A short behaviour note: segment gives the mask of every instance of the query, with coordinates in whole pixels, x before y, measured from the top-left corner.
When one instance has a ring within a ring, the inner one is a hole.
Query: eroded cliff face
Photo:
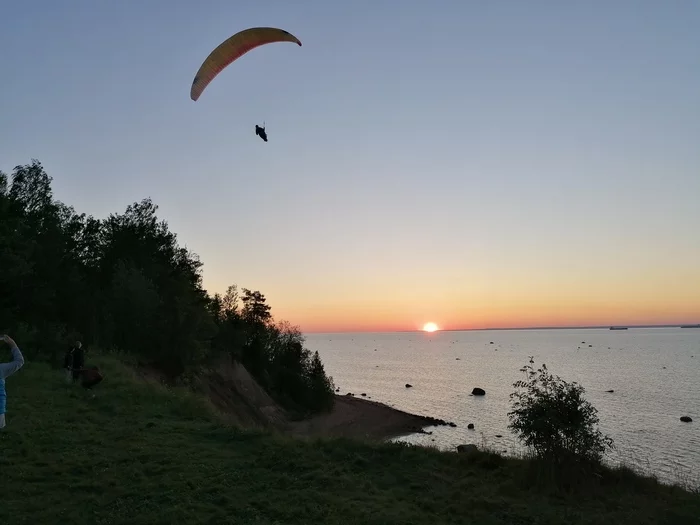
[[[257,382],[242,364],[234,361],[221,361],[215,368],[208,370],[197,378],[193,385],[194,390],[206,396],[221,413],[227,421],[248,428],[274,428],[282,431],[289,425],[289,419],[287,414]]]
[[[423,431],[424,427],[451,424],[435,418],[407,413],[377,402],[350,396],[336,395],[335,406],[331,412],[318,414],[304,420],[292,420],[287,412],[272,399],[241,363],[223,359],[201,374],[190,384],[191,389],[208,399],[220,414],[223,420],[241,428],[268,429],[299,437],[345,437],[376,440]],[[155,370],[142,368],[139,372],[141,376],[149,380],[163,380]]]

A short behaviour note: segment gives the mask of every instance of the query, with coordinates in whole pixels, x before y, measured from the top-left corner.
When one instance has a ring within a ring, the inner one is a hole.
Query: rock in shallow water
[[[461,444],[463,445],[458,445],[457,448],[458,453],[467,453],[472,454],[478,452],[478,447],[474,444]]]

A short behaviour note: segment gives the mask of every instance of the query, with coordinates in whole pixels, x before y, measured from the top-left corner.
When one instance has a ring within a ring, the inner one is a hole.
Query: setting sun
[[[427,332],[433,332],[438,330],[438,326],[434,323],[433,322],[429,322],[424,325],[423,330]]]

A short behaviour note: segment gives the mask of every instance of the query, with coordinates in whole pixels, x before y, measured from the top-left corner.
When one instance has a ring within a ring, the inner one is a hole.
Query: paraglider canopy
[[[230,64],[254,48],[264,45],[277,42],[287,42],[296,43],[298,47],[302,45],[298,38],[286,31],[278,28],[268,27],[255,27],[240,31],[223,42],[211,52],[201,65],[194,78],[191,88],[190,96],[193,101],[197,101],[204,90],[218,74]]]

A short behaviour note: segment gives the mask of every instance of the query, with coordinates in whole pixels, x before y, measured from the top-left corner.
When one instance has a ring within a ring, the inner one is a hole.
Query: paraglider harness
[[[256,135],[258,135],[262,140],[266,142],[268,141],[267,136],[265,129],[265,124],[264,122],[263,127],[256,125],[255,130]]]

